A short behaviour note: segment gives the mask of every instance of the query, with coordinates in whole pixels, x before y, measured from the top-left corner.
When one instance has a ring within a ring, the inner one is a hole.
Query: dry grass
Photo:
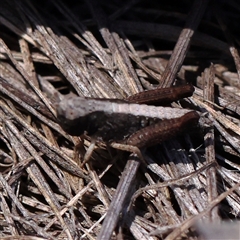
[[[0,239],[96,239],[109,239],[112,234],[112,239],[199,239],[195,224],[200,219],[217,223],[223,220],[239,219],[240,201],[239,191],[240,175],[240,130],[239,126],[240,66],[238,51],[240,41],[238,24],[240,11],[240,4],[233,0],[223,4],[204,1],[196,1],[195,5],[189,1],[114,1],[101,1],[92,0],[75,4],[68,1],[39,1],[33,5],[28,1],[10,1],[2,0],[1,4],[0,65],[0,161],[1,166],[0,179],[1,186],[0,199]],[[146,150],[144,156],[147,165],[140,164],[136,158],[124,152],[109,148],[103,143],[97,143],[89,162],[80,167],[85,154],[91,143],[91,138],[72,137],[62,130],[56,119],[55,104],[68,93],[91,97],[123,99],[138,92],[157,87],[169,87],[175,82],[180,85],[188,81],[195,86],[194,96],[173,106],[193,108],[202,114],[198,129]],[[105,217],[104,230],[100,231]]]

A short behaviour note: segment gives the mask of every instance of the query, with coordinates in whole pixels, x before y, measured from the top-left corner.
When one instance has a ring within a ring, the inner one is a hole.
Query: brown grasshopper
[[[180,98],[191,96],[195,88],[190,85],[183,85],[185,86],[150,90],[134,95],[125,100],[111,99],[103,99],[79,97],[72,97],[61,101],[58,106],[57,111],[58,117],[60,124],[65,131],[71,135],[79,136],[83,134],[86,134],[94,139],[109,143],[114,142],[137,147],[138,148],[146,147],[155,145],[183,132],[188,128],[197,124],[199,119],[198,113],[192,110],[175,108],[158,106],[150,106],[142,103],[153,104],[160,100],[166,103],[171,102]]]

